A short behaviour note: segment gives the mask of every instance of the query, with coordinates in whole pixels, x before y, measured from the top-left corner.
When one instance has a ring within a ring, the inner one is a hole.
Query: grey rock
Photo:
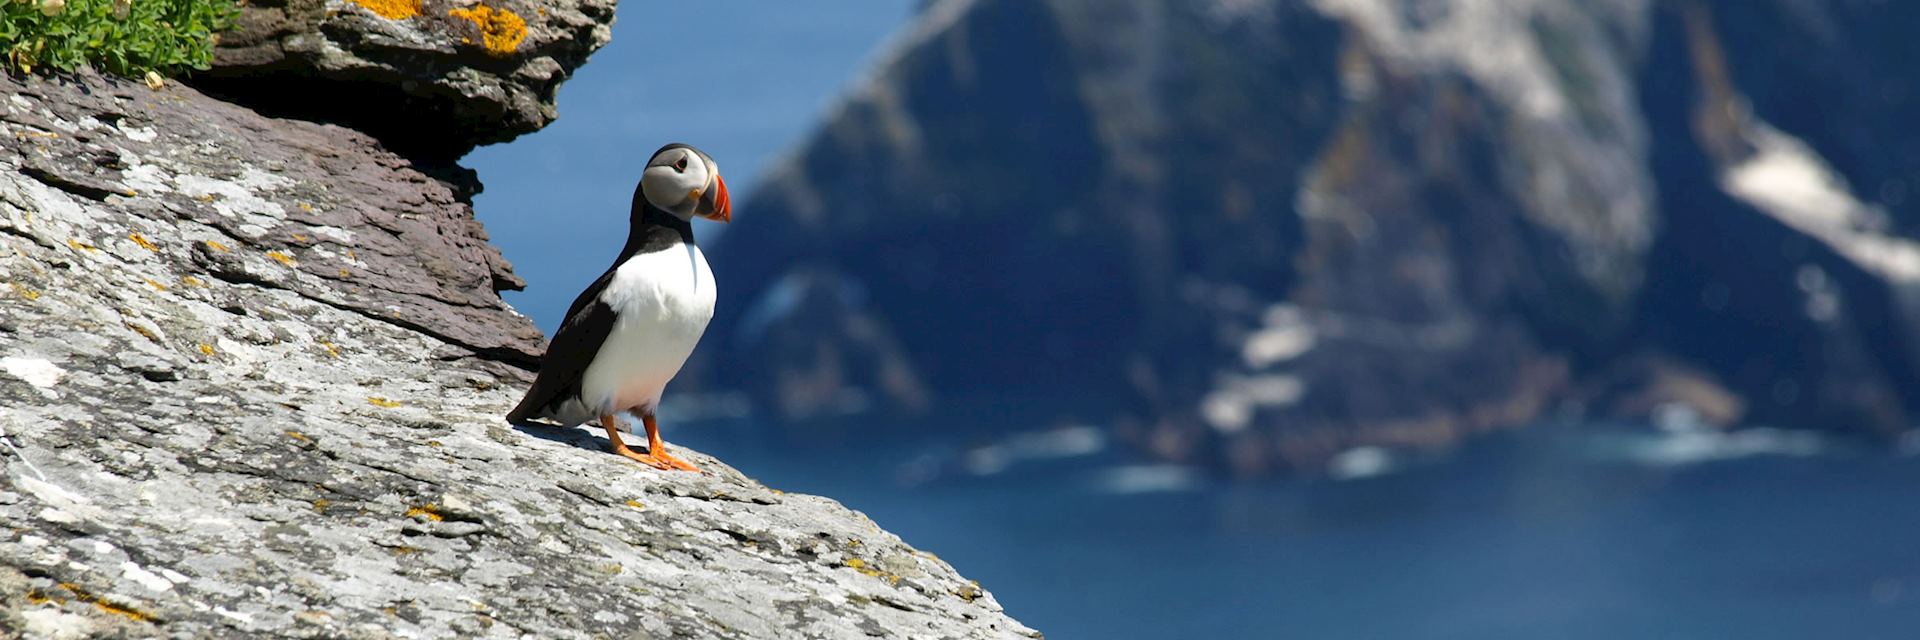
[[[527,377],[501,360],[527,360],[539,346],[538,334],[500,302],[492,285],[511,276],[451,187],[423,174],[364,135],[339,127],[266,118],[176,85],[157,91],[122,80],[85,76],[0,82],[0,308],[0,548],[0,629],[30,637],[409,637],[974,638],[1039,637],[947,565],[831,500],[771,490],[699,451],[679,451],[708,473],[661,473],[605,453],[604,438],[585,429],[512,428],[500,421]]]
[[[175,84],[156,92],[137,84],[85,76],[78,81],[0,78],[0,120],[10,128],[11,141],[0,149],[0,161],[16,167],[41,166],[45,170],[17,171],[41,189],[10,193],[5,203],[20,214],[8,227],[13,235],[59,253],[56,264],[72,266],[91,256],[112,255],[164,263],[196,280],[160,279],[126,282],[116,298],[131,298],[140,290],[199,297],[234,315],[277,314],[210,282],[218,281],[290,290],[316,301],[437,336],[489,357],[528,366],[536,362],[542,343],[540,332],[501,301],[496,291],[524,286],[483,232],[459,186],[428,176],[361,133],[335,126],[268,118]],[[28,220],[42,210],[68,210],[67,200],[88,205],[112,204],[124,219],[71,229]],[[212,337],[185,333],[176,318],[127,319],[161,344]],[[43,289],[58,283],[51,272],[16,285]],[[279,339],[263,333],[243,338],[258,345]]]
[[[221,34],[213,67],[192,80],[203,89],[272,114],[341,124],[372,134],[402,154],[451,162],[476,145],[505,141],[540,128],[555,119],[558,86],[596,50],[610,41],[615,0],[269,0],[245,3],[236,28]]]

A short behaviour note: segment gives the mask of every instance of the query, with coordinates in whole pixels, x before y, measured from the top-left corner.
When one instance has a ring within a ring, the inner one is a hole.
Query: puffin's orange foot
[[[661,470],[672,470],[674,467],[670,463],[651,454],[640,453],[625,447],[616,447],[613,452],[624,457]]]
[[[657,466],[657,468],[695,472],[701,471],[697,466],[671,455],[663,450],[656,453],[644,454],[654,460],[662,462],[668,466]]]

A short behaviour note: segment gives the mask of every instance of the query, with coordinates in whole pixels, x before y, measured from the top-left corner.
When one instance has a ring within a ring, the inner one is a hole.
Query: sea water
[[[1438,638],[1479,639],[1766,638],[1920,638],[1920,457],[1793,432],[1760,430],[1731,435],[1592,425],[1545,426],[1483,440],[1446,455],[1417,457],[1367,449],[1345,457],[1330,477],[1235,481],[1190,468],[1145,462],[1107,443],[1098,430],[1080,427],[1012,435],[969,444],[938,435],[844,438],[812,446],[739,420],[688,425],[669,437],[714,454],[773,487],[836,498],[981,582],[1017,618],[1056,639],[1155,638]]]

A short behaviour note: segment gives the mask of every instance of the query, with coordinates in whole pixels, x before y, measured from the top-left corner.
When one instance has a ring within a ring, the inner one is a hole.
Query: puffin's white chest
[[[599,299],[616,313],[615,325],[583,377],[581,389],[582,400],[598,413],[655,408],[666,384],[676,375],[696,345],[713,314],[715,299],[714,279],[705,258],[696,245],[686,244],[661,251],[635,255],[620,266]]]

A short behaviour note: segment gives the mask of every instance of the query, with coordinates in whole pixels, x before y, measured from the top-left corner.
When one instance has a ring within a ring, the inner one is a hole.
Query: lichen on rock
[[[420,0],[352,0],[352,2],[384,18],[391,20],[402,20],[412,18],[419,15],[421,11],[421,5]]]
[[[472,7],[451,9],[449,15],[472,22],[479,30],[483,48],[493,56],[507,56],[513,53],[526,36],[526,22],[518,15],[508,9],[497,9],[480,2]]]
[[[558,115],[554,101],[560,84],[597,49],[610,41],[615,0],[499,0],[482,4],[441,0],[258,0],[246,4],[235,27],[221,35],[212,68],[189,81],[210,93],[273,115],[344,124],[377,137],[389,148],[412,158],[450,163],[477,145],[506,141],[544,126]],[[354,100],[312,100],[311,95],[353,94]]]

